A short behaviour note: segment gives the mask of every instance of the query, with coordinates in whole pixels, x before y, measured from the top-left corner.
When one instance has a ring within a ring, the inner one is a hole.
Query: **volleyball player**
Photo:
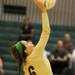
[[[34,0],[35,5],[39,8],[38,9],[40,12],[41,17],[42,21],[42,31],[40,39],[35,47],[32,42],[28,42],[23,40],[18,42],[14,45],[11,47],[11,51],[13,55],[18,62],[19,63],[23,65],[23,69],[25,73],[25,75],[53,75],[50,64],[47,58],[44,53],[45,48],[48,41],[51,30],[49,26],[50,26],[49,23],[49,21],[46,8],[43,3],[40,2],[40,0]]]

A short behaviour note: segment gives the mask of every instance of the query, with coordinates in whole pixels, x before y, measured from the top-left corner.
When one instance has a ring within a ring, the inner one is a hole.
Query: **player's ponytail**
[[[27,54],[24,52],[24,48],[22,51],[23,51],[23,56],[22,54],[23,58],[24,59],[20,60],[21,61],[17,64],[19,65],[18,72],[19,70],[19,75],[21,75],[22,67],[23,63],[26,63]]]
[[[18,67],[19,73],[19,75],[21,75],[22,64],[25,63],[26,63],[27,54],[26,54],[24,50],[27,48],[20,42],[18,42],[18,43],[11,47],[10,50],[11,55],[12,55],[18,64],[19,68]]]

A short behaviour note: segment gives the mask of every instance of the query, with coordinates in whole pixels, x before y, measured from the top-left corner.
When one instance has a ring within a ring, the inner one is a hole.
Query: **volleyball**
[[[56,3],[56,0],[41,0],[44,4],[45,5],[47,10],[48,10],[54,7]]]

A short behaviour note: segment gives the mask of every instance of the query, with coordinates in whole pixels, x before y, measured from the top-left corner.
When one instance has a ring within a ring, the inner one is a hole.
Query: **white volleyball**
[[[56,0],[39,0],[43,2],[46,7],[47,10],[53,8],[55,6],[56,2]]]

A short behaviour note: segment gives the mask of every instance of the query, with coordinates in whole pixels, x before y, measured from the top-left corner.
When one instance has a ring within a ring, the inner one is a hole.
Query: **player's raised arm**
[[[38,1],[40,0],[34,0],[38,2],[35,2],[36,5],[40,11],[42,20],[42,31],[40,39],[35,48],[35,50],[38,50],[38,52],[44,51],[44,49],[48,41],[51,30],[49,26],[49,21],[46,9],[44,5],[42,5],[44,4]]]

